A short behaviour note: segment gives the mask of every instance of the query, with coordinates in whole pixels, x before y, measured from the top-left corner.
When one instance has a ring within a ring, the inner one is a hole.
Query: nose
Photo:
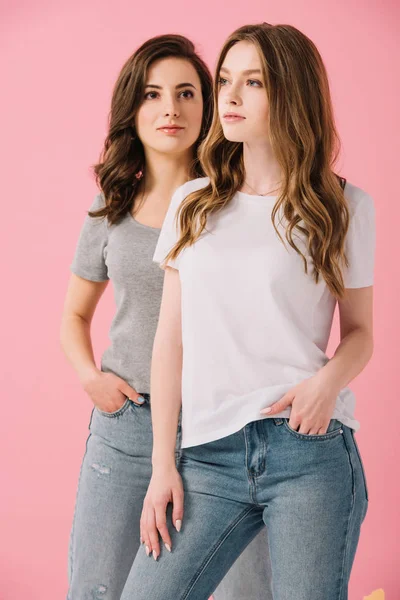
[[[227,95],[226,96],[226,104],[236,106],[240,106],[242,103],[241,99],[236,87],[232,86]]]
[[[178,108],[176,100],[172,98],[171,98],[166,101],[164,108],[164,116],[167,117],[179,117],[179,108]]]

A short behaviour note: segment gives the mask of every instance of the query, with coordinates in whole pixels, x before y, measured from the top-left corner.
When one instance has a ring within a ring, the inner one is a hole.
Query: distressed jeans
[[[140,545],[140,532],[139,523],[143,502],[151,476],[152,433],[149,394],[141,394],[145,399],[145,403],[139,407],[129,400],[115,413],[106,413],[93,408],[89,426],[89,434],[80,472],[74,516],[70,539],[69,562],[69,587],[67,600],[120,600],[123,589]],[[270,567],[266,529],[264,528],[238,560],[214,594],[214,600],[272,600]],[[176,456],[178,462],[180,455],[180,429],[178,428]]]
[[[207,600],[237,558],[266,524],[272,571],[273,600],[347,600],[349,579],[363,521],[367,512],[368,498],[365,476],[353,431],[333,418],[325,435],[303,435],[290,427],[288,418],[269,418],[252,422],[236,433],[210,443],[183,449],[180,464],[185,494],[183,525],[179,534],[171,525],[172,553],[163,548],[157,562],[146,556],[144,545],[139,549],[120,600]],[[251,596],[242,596],[243,600],[251,600]]]

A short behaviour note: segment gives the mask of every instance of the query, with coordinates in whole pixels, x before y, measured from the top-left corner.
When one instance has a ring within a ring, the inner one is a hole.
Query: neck
[[[279,192],[282,176],[282,171],[269,142],[264,141],[257,144],[244,142],[243,147],[243,157],[245,173],[245,181],[255,190],[259,193],[263,194],[271,192],[276,196]],[[248,186],[244,185],[244,186],[248,192]]]
[[[192,151],[177,155],[162,154],[145,148],[145,177],[144,182],[146,195],[155,193],[157,196],[170,198],[175,189],[191,178],[190,173],[190,164],[192,160]]]

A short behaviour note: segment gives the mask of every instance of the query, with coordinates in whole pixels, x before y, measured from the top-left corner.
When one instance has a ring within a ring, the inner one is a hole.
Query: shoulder
[[[209,184],[210,180],[208,177],[203,177],[201,178],[197,178],[186,182],[177,189],[174,194],[178,202],[184,200],[189,194],[205,187]]]
[[[103,193],[99,192],[95,197],[90,207],[89,211],[92,212],[99,210],[105,207],[105,198]]]
[[[189,181],[185,183],[182,187],[183,187],[185,192],[185,196],[186,196],[193,192],[203,188],[207,186],[210,182],[210,181],[209,177],[200,177],[202,178],[197,178]]]
[[[348,202],[349,212],[350,210],[350,217],[356,214],[363,214],[365,213],[373,215],[375,211],[374,200],[366,191],[359,187],[347,181],[344,192],[345,197]]]

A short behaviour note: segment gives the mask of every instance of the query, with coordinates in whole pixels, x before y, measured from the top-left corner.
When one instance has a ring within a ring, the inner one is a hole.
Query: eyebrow
[[[242,72],[245,75],[249,75],[255,73],[261,74],[261,70],[259,69],[250,69]],[[220,71],[222,72],[230,73],[229,69],[225,68],[226,67],[221,67]]]
[[[182,84],[178,84],[175,89],[180,89],[186,87],[190,87],[194,89],[196,89],[196,87],[191,83],[180,83]],[[147,84],[145,87],[145,88],[162,89],[162,86],[157,85],[153,84]]]

